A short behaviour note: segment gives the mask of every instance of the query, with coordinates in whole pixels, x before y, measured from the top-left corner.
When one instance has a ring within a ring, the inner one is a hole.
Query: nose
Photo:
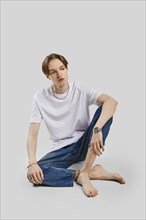
[[[61,72],[57,71],[57,78],[60,78],[61,76]]]

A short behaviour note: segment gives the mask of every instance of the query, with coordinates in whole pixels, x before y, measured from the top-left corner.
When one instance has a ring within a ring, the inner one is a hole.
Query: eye
[[[61,67],[60,70],[64,70],[65,68],[66,67]]]
[[[50,71],[50,73],[51,75],[55,73],[55,71]]]

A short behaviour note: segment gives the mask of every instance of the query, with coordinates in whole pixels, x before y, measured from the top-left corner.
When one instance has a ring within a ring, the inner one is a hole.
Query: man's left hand
[[[93,133],[92,138],[90,144],[90,146],[93,150],[95,154],[99,156],[103,154],[104,148],[102,138],[102,132],[97,132],[99,133]]]

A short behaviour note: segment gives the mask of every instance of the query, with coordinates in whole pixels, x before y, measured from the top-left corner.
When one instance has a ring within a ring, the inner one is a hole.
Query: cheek
[[[68,70],[65,70],[65,75],[68,75]]]
[[[52,81],[54,81],[54,77],[50,76],[47,78]]]

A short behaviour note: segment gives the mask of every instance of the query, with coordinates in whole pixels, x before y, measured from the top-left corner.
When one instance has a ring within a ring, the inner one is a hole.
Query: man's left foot
[[[107,171],[100,165],[98,164],[94,166],[91,170],[89,175],[91,180],[110,180],[119,182],[121,184],[125,184],[125,180],[117,173],[112,173],[108,171]]]

